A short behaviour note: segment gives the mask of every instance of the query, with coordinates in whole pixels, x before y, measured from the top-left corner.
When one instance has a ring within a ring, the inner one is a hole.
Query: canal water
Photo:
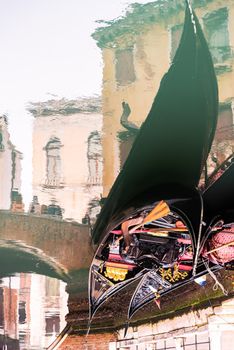
[[[79,328],[79,321],[83,332],[87,324],[87,274],[93,251],[89,243],[93,226],[112,185],[123,166],[141,125],[148,113],[162,77],[172,62],[182,31],[184,14],[183,5],[158,8],[157,2],[142,0],[133,6],[134,1],[99,1],[90,0],[82,3],[51,0],[49,4],[36,0],[34,8],[24,1],[20,7],[16,0],[10,4],[0,4],[0,21],[0,67],[2,71],[0,89],[0,264],[0,350],[40,350],[48,348],[69,322]],[[233,160],[234,142],[234,63],[233,59],[234,37],[234,2],[221,0],[207,2],[197,0],[194,4],[212,54],[219,87],[220,103],[218,125],[213,145],[201,178],[200,186],[214,182]],[[103,314],[109,320],[114,315],[106,308],[98,319],[101,324]],[[113,308],[116,318],[124,319],[117,304]],[[81,244],[77,238],[81,231],[85,238]],[[116,301],[121,304],[121,297]],[[126,293],[126,301],[130,296]],[[107,21],[94,22],[102,19]]]

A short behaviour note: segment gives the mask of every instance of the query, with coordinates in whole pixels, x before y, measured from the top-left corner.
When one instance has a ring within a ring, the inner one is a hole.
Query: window
[[[227,8],[222,8],[203,16],[204,27],[205,31],[214,63],[222,63],[231,57],[231,49],[229,43],[228,20],[228,12]]]
[[[19,304],[19,308],[18,312],[19,318],[19,322],[20,324],[24,324],[26,321],[26,302],[24,301],[20,301]]]
[[[133,49],[131,48],[129,49],[117,50],[115,53],[115,60],[116,58],[115,67],[116,81],[118,85],[127,85],[135,81],[136,79],[134,68]]]
[[[209,350],[210,348],[210,340],[208,334],[201,333],[200,335],[199,333],[197,334],[188,336],[184,338],[183,337],[183,341],[182,345],[183,345],[182,349],[185,350]]]
[[[57,137],[52,137],[44,148],[46,152],[46,180],[45,185],[49,187],[58,187],[60,186],[61,176],[61,165],[60,148],[62,147],[61,142]]]
[[[45,318],[45,329],[46,335],[52,335],[54,333],[59,333],[60,329],[60,319],[59,315],[51,315]]]
[[[87,152],[88,164],[88,169],[89,173],[88,182],[91,184],[97,184],[101,183],[102,179],[102,156],[101,139],[100,135],[98,131],[93,131],[88,138],[88,148]]]

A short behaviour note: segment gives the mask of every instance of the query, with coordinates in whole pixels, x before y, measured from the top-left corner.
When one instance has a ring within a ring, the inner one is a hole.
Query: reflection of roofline
[[[108,47],[116,47],[116,43],[117,39],[124,35],[135,36],[146,30],[151,25],[156,23],[165,22],[170,17],[177,14],[185,9],[185,0],[159,0],[143,4],[135,3],[130,5],[127,9],[125,16],[120,17],[115,20],[109,21],[98,21],[96,22],[104,26],[98,27],[92,35],[93,38],[97,41],[97,45],[101,48]],[[204,6],[204,2],[202,5],[200,1],[193,1],[193,8]]]
[[[32,102],[28,105],[27,110],[32,113],[34,117],[44,117],[54,115],[70,115],[80,113],[89,113],[87,114],[96,113],[101,113],[101,98],[96,96],[92,97],[89,97],[69,100],[64,98],[59,100],[53,99],[43,102]]]

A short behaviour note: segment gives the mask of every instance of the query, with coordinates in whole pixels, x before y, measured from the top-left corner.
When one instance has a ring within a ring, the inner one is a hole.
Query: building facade
[[[99,202],[102,192],[102,156],[101,141],[102,119],[100,104],[100,100],[95,98],[76,101],[58,100],[32,104],[29,109],[34,114],[33,141],[33,192],[34,200],[33,207],[34,213],[44,213],[60,216],[66,219],[75,220],[81,222],[87,220],[95,220],[99,209]]]
[[[124,17],[112,22],[108,22],[105,27],[97,29],[93,36],[102,51],[104,65],[103,72],[103,184],[104,197],[107,195],[131,147],[134,137],[125,131],[120,121],[123,114],[122,103],[129,104],[129,120],[138,126],[145,120],[157,91],[162,77],[167,71],[172,61],[178,45],[183,28],[184,14],[184,1],[180,0],[173,1],[155,1],[144,5],[134,4]],[[234,57],[233,53],[234,41],[234,2],[230,0],[194,0],[193,5],[207,39],[213,59],[219,87],[220,110],[217,131],[211,154],[208,162],[209,174],[223,162],[233,152],[234,96]]]

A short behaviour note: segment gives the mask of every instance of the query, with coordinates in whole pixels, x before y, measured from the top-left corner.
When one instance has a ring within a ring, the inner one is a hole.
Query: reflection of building
[[[213,307],[191,311],[185,314],[175,316],[168,319],[162,320],[156,323],[149,323],[141,326],[130,328],[126,338],[124,338],[124,328],[118,332],[118,340],[109,344],[109,349],[113,349],[118,350],[122,349],[135,350],[145,349],[150,350],[158,349],[171,350],[226,350],[232,349],[232,345],[234,328],[234,311],[233,307],[234,303],[234,298],[222,303],[221,306]]]
[[[234,326],[234,298],[230,299],[219,303],[214,306],[210,303],[209,307],[198,308],[195,306],[186,312],[179,312],[177,311],[168,313],[168,319],[161,314],[158,321],[155,321],[151,318],[145,318],[145,323],[140,325],[136,322],[129,327],[126,335],[124,335],[126,328],[115,330],[112,329],[108,331],[106,327],[100,333],[94,332],[89,334],[89,336],[72,334],[67,336],[57,349],[62,350],[81,350],[85,349],[120,350],[232,350]],[[156,303],[152,303],[151,308],[152,312],[157,307]]]
[[[22,197],[20,193],[21,185],[21,167],[22,153],[21,153],[15,149],[10,140],[10,136],[8,130],[7,116],[3,115],[4,116],[0,116],[0,209],[10,209],[10,208],[14,211],[23,211],[24,207],[22,201]]]
[[[34,274],[27,274],[21,273],[20,275],[8,278],[4,278],[0,287],[0,346],[1,344],[1,334],[5,338],[5,342],[9,349],[9,344],[14,341],[21,345],[22,349],[40,349],[48,347],[65,326],[65,316],[67,312],[67,295],[65,291],[65,283],[48,277]]]
[[[10,279],[2,285],[1,284],[0,293],[0,330],[1,334],[7,336],[6,343],[11,339],[18,339],[17,334],[18,336],[18,319],[17,321],[18,315],[17,308],[19,297],[17,290],[18,286],[18,281],[14,281],[16,282],[12,284]]]
[[[65,326],[65,316],[67,312],[67,295],[65,291],[65,284],[58,280],[43,276],[35,275],[31,275],[30,292],[30,321],[29,325],[30,329],[30,339],[28,344],[32,348],[34,346],[40,348],[48,347],[50,344]]]
[[[40,205],[46,205],[47,207],[42,208],[43,213],[60,216],[62,215],[66,219],[74,219],[80,222],[87,215],[96,217],[96,209],[99,205],[100,194],[102,193],[102,159],[101,140],[102,116],[100,112],[100,100],[96,98],[90,99],[86,98],[78,101],[54,100],[42,103],[35,103],[31,105],[29,109],[35,118],[34,122],[33,141],[33,193],[37,198]],[[64,211],[61,215],[52,213],[56,206]]]
[[[103,182],[104,197],[106,196],[132,144],[134,137],[125,131],[123,136],[123,128],[120,123],[120,118],[122,114],[122,103],[127,102],[131,111],[129,120],[135,124],[140,125],[147,115],[162,77],[167,70],[178,46],[183,25],[184,13],[184,1],[177,0],[169,2],[154,1],[144,5],[134,4],[125,17],[115,21],[102,28],[98,28],[93,35],[102,51],[104,63],[103,76]],[[208,41],[213,58],[218,79],[220,95],[220,111],[218,127],[216,138],[212,152],[214,155],[213,159],[218,158],[217,164],[224,158],[233,151],[234,85],[234,62],[233,58],[234,36],[234,28],[232,21],[234,14],[234,4],[232,0],[210,1],[194,1],[192,1]],[[210,162],[210,171],[213,169]]]

